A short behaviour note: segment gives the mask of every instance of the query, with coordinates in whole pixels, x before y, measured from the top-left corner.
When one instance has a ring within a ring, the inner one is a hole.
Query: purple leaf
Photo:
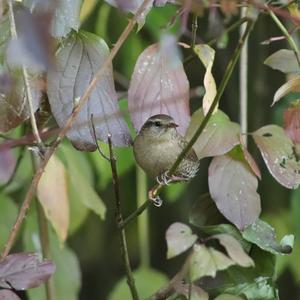
[[[46,260],[40,261],[37,253],[26,253],[24,252],[10,255],[0,261],[0,287],[5,288],[12,288],[18,290],[23,290],[36,287],[47,281],[54,272],[55,270],[55,265],[50,260]]]
[[[257,179],[249,168],[242,155],[242,149],[239,153],[238,148],[231,151],[230,154],[225,155],[213,158],[209,168],[209,188],[211,196],[219,210],[227,219],[233,223],[240,229],[242,229],[248,225],[251,224],[258,218],[261,211],[260,198],[258,193],[256,192],[258,184]]]
[[[52,39],[50,35],[50,28],[51,14],[47,13],[31,14],[29,10],[19,6],[15,11],[16,28],[18,36],[17,39],[12,39],[9,43],[6,53],[7,53],[7,60],[10,66],[19,67],[24,65],[31,69],[29,71],[38,72],[45,71],[52,60],[53,47],[52,43]]]
[[[287,136],[282,128],[278,126],[274,125],[268,125],[259,129],[252,134],[255,142],[258,147],[269,170],[272,175],[279,183],[288,188],[293,189],[297,188],[300,183],[300,163],[295,152],[295,147],[291,139]]]
[[[196,241],[198,237],[194,234],[192,234],[190,227],[182,223],[176,222],[169,227],[166,233],[166,238],[168,251],[167,254],[167,258],[171,258],[176,256],[184,252],[192,246]]]
[[[4,183],[8,181],[12,175],[13,172],[16,164],[16,158],[13,154],[12,150],[8,149],[2,149],[4,150],[0,150],[0,182]]]
[[[128,98],[129,110],[134,127],[138,131],[147,119],[151,116],[157,114],[166,114],[171,116],[179,126],[179,131],[184,134],[188,126],[190,118],[189,101],[189,83],[182,64],[175,50],[170,53],[162,50],[173,48],[168,45],[163,45],[163,47],[158,44],[154,44],[145,49],[139,57],[135,66],[128,93]],[[177,46],[174,42],[173,50]]]
[[[92,79],[103,63],[109,54],[109,50],[104,40],[93,34],[81,31],[77,33],[73,32],[62,44],[57,53],[57,69],[49,72],[48,77],[48,93],[51,109],[56,120],[59,126],[63,127],[72,113],[75,107],[87,88]],[[112,65],[110,64],[101,80],[97,82],[96,86],[88,100],[83,106],[76,118],[70,131],[68,131],[67,136],[72,142],[74,146],[80,150],[95,151],[96,147],[92,134],[91,121],[92,114],[97,138],[106,142],[109,132],[112,136],[112,141],[115,146],[123,146],[130,145],[131,139],[128,128],[119,110],[112,74]]]
[[[206,157],[221,155],[226,153],[232,149],[235,146],[240,143],[239,139],[240,127],[237,123],[231,122],[227,115],[220,110],[212,115],[209,121],[204,130],[197,140],[193,147],[199,159]],[[191,120],[186,136],[188,140],[190,140],[200,125],[204,118],[203,109],[201,108],[195,112],[192,116]]]
[[[5,290],[0,290],[0,300],[21,300],[15,293],[10,290],[4,289]]]

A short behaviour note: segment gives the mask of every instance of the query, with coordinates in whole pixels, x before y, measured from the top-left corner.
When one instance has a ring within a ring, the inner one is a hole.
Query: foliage
[[[220,0],[216,2],[170,0],[49,1],[31,0],[16,1],[8,0],[0,6],[0,243],[3,252],[0,261],[0,299],[20,299],[25,296],[17,291],[26,291],[26,299],[77,299],[82,286],[82,299],[104,298],[117,299],[276,300],[281,292],[286,298],[285,277],[290,272],[295,283],[300,283],[299,263],[300,245],[296,238],[300,236],[299,221],[300,148],[299,129],[300,54],[298,48],[299,10],[295,4],[263,3]],[[182,152],[169,170],[157,179],[157,184],[148,189],[146,177],[136,170],[131,147],[135,136],[149,117],[156,114],[166,114],[172,117],[182,138]],[[173,184],[176,168],[193,150],[201,162],[199,173],[190,183]],[[244,132],[245,127],[234,121],[238,112],[236,89],[231,82],[237,78],[237,63],[242,55],[239,88],[251,96],[247,104],[251,110],[249,117],[241,116],[241,124],[250,123],[253,132]],[[273,28],[273,32],[263,31],[267,39],[260,44],[259,27],[262,18]],[[251,35],[250,43],[256,53],[249,51],[249,62],[241,51]],[[267,88],[268,82],[273,90],[263,97],[256,86]],[[250,65],[248,90],[242,70]],[[275,111],[280,120],[270,120],[271,112]],[[267,46],[270,53],[263,58],[259,56]],[[286,198],[291,194],[291,208],[287,209]],[[237,33],[243,24],[244,30],[237,41]],[[277,80],[269,82],[264,72]],[[166,261],[162,246],[166,243]],[[243,16],[238,15],[243,2]]]

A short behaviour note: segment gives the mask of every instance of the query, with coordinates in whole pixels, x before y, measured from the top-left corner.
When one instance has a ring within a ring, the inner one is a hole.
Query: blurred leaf
[[[0,64],[3,64],[4,56],[7,47],[7,43],[10,37],[10,27],[9,18],[7,14],[5,15],[3,15],[0,19]]]
[[[259,277],[255,279],[253,283],[246,283],[240,284],[234,287],[226,289],[225,290],[226,293],[231,293],[239,295],[244,295],[246,296],[248,300],[279,300],[277,289],[276,289],[270,284],[266,278],[262,277]]]
[[[20,73],[14,72],[10,72],[8,67],[3,67],[0,65],[0,129],[0,133],[6,132],[13,128],[14,128],[21,124],[22,122],[30,117],[29,107],[27,103],[27,99],[23,80]],[[30,86],[33,98],[33,111],[35,112],[38,108],[40,100],[40,93],[36,88],[34,80],[31,77],[30,82]]]
[[[204,276],[208,276],[215,277],[217,272],[217,271],[226,269],[231,266],[235,264],[232,260],[222,253],[223,252],[218,251],[211,247],[207,247],[202,244],[197,244],[193,246],[193,251],[190,257],[189,266],[189,272],[191,280],[194,281]]]
[[[14,224],[18,214],[18,209],[14,202],[7,196],[1,193],[0,194],[0,210],[1,214],[0,221],[0,246],[1,250],[2,248],[5,244],[9,235],[10,231]]]
[[[52,277],[55,293],[55,299],[60,300],[72,300],[77,299],[81,284],[81,276],[79,262],[74,252],[65,245],[62,247],[56,235],[49,229],[50,251],[50,256],[56,266],[56,271]],[[31,212],[27,217],[25,221],[25,230],[23,236],[23,243],[26,250],[31,251],[36,251],[41,253],[41,246],[39,238],[39,232],[37,222],[37,217],[35,212]],[[47,299],[44,286],[36,289],[31,289],[27,291],[30,300],[45,300]]]
[[[153,269],[143,267],[136,270],[133,275],[134,275],[135,283],[138,293],[144,299],[151,295],[168,282],[168,278],[163,274]],[[116,285],[112,291],[108,299],[110,300],[131,299],[131,295],[126,280],[126,278],[122,278]]]
[[[190,227],[182,223],[176,222],[169,226],[169,227],[166,232],[167,250],[168,248],[167,254],[167,258],[169,259],[174,257],[184,252],[190,248],[196,241],[198,237],[194,234],[192,234],[192,231]]]
[[[285,235],[279,244],[276,240],[276,236],[274,228],[267,223],[259,219],[251,225],[245,228],[242,233],[243,238],[250,242],[255,244],[264,250],[274,254],[288,254],[292,252],[294,241],[294,235]]]
[[[166,186],[164,189],[164,191],[166,195],[166,200],[170,201],[175,201],[181,197],[186,190],[187,188],[186,184],[177,182],[179,183]]]
[[[237,7],[238,1],[236,0],[221,0],[221,11],[228,17],[230,17],[232,15],[236,15],[238,12],[238,5]]]
[[[281,50],[277,51],[268,57],[263,63],[267,65],[273,69],[278,70],[285,73],[299,73],[300,69],[294,51],[285,49],[279,49]]]
[[[40,261],[37,253],[30,253],[22,252],[18,253],[9,255],[0,261],[0,287],[5,288],[19,290],[23,290],[31,288],[36,287],[46,282],[55,271],[55,266],[50,260],[46,260]]]
[[[17,5],[14,9],[15,20],[17,33],[17,38],[13,37],[8,44],[6,54],[6,60],[10,67],[21,67],[26,66],[31,74],[38,74],[47,70],[50,65],[53,61],[53,40],[50,34],[50,24],[52,16],[51,12],[46,10],[41,12],[41,10],[32,12],[27,8],[20,5]]]
[[[272,175],[279,183],[288,188],[297,188],[300,183],[300,164],[296,155],[294,145],[291,139],[287,136],[282,128],[278,126],[274,125],[268,125],[259,129],[252,134],[255,142],[258,147],[269,170]]]
[[[63,164],[56,156],[52,156],[49,161],[42,175],[37,188],[37,195],[40,202],[42,206],[46,216],[53,226],[61,242],[64,243],[66,239],[69,225],[69,200],[67,188],[67,184],[66,171]]]
[[[199,159],[206,157],[222,155],[228,152],[235,146],[240,143],[239,139],[240,127],[237,123],[231,122],[227,115],[220,110],[219,110],[214,114],[212,115],[206,126],[204,130],[195,143],[193,147]],[[200,109],[193,113],[190,124],[187,131],[186,136],[187,140],[190,140],[200,125],[204,118],[203,109]]]
[[[297,190],[292,191],[291,196],[291,204],[290,213],[289,218],[290,216],[293,226],[293,230],[295,234],[296,238],[300,238],[300,225],[299,221],[300,211],[300,188],[295,189]]]
[[[0,183],[6,183],[11,177],[14,171],[16,164],[16,158],[11,149],[2,149],[4,150],[0,150]]]
[[[69,32],[73,29],[77,31],[79,29],[80,23],[79,19],[80,11],[82,0],[71,0],[73,1],[65,0],[57,0],[56,5],[52,27],[52,35],[57,38],[62,37],[66,37]]]
[[[15,293],[10,290],[4,289],[5,290],[0,290],[0,299],[3,300],[20,300],[22,299],[18,297]]]
[[[274,96],[272,105],[273,105],[277,102],[283,97],[292,92],[300,92],[300,76],[294,77],[296,78],[291,79],[281,86],[276,92]]]
[[[93,211],[98,215],[99,215],[101,219],[104,219],[106,211],[105,205],[88,180],[84,175],[79,164],[76,164],[76,155],[74,155],[74,150],[66,147],[62,147],[62,152],[66,161],[68,175],[70,179],[72,186],[77,193],[78,197],[84,206],[85,206]]]
[[[298,155],[297,148],[298,144],[300,144],[300,101],[298,100],[299,101],[292,102],[288,109],[284,111],[284,129],[286,133],[296,145],[295,144],[296,149],[295,150]]]
[[[63,127],[72,113],[74,108],[96,73],[100,68],[109,54],[109,50],[104,40],[93,34],[81,30],[78,34],[74,32],[62,43],[57,53],[57,69],[48,73],[48,94],[52,112],[59,126]],[[87,103],[85,103],[73,124],[72,129],[68,131],[67,136],[72,142],[74,146],[80,150],[92,151],[97,149],[92,135],[91,118],[92,114],[95,127],[97,139],[107,141],[107,136],[109,132],[112,136],[112,141],[115,146],[123,146],[131,144],[131,138],[126,124],[120,114],[112,74],[112,65],[110,64],[101,80],[97,82],[96,88],[91,94]]]
[[[105,40],[109,41],[108,36],[109,22],[111,14],[111,6],[107,5],[104,1],[100,6],[97,15],[97,19],[95,25],[95,34],[96,34],[101,37]],[[122,51],[122,48],[119,50]],[[86,0],[87,2],[90,0]]]
[[[260,200],[260,196],[256,191],[258,184],[256,178],[250,170],[244,158],[241,149],[237,147],[230,152],[229,154],[213,158],[209,168],[209,188],[211,196],[219,210],[227,219],[233,223],[240,229],[242,229],[248,225],[251,224],[258,218],[261,211]]]
[[[192,300],[207,300],[209,299],[209,295],[201,288],[195,285],[183,284],[181,282],[177,282],[176,284],[175,282],[175,291],[180,294],[185,296],[187,299]]]
[[[139,57],[136,63],[128,92],[128,102],[129,110],[134,127],[138,132],[149,117],[156,114],[166,114],[171,116],[179,126],[179,130],[183,135],[188,125],[190,117],[189,104],[189,83],[182,64],[178,56],[169,54],[174,52],[173,48],[177,47],[176,42],[170,44],[164,45],[155,44],[150,46],[143,51]],[[168,54],[166,48],[171,49]]]
[[[97,3],[97,0],[83,0],[83,2],[80,11],[80,21],[82,22],[86,20],[89,16],[95,7]],[[103,22],[104,24],[107,22]]]
[[[216,239],[218,239],[221,245],[225,248],[227,252],[229,257],[237,264],[243,267],[247,267],[254,266],[254,263],[252,259],[246,254],[241,245],[232,235],[226,234],[219,234],[211,236],[211,238]]]
[[[197,55],[206,69],[204,80],[205,94],[203,98],[203,104],[202,104],[204,115],[206,115],[207,114],[214,99],[216,95],[216,84],[214,78],[212,74],[212,67],[214,62],[215,54],[215,50],[208,45],[204,44],[200,44],[195,46],[194,50]],[[217,111],[218,107],[216,107],[214,111],[214,113]]]
[[[214,300],[244,300],[244,299],[238,296],[233,295],[229,294],[225,294],[221,295],[217,296],[219,297],[214,298]]]

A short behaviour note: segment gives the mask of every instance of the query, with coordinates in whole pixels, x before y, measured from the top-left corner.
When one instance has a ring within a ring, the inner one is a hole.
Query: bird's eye
[[[155,121],[154,124],[156,127],[160,127],[162,125],[160,121]]]

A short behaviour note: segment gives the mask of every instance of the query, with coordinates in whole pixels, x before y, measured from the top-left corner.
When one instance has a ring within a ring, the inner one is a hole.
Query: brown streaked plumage
[[[137,162],[141,167],[150,177],[155,178],[162,175],[172,167],[178,156],[187,144],[184,138],[177,132],[176,127],[178,127],[171,116],[160,114],[151,117],[146,121],[135,139],[133,146],[134,154]],[[198,170],[199,165],[199,161],[197,156],[193,149],[191,149],[180,164],[172,177],[173,181],[187,180],[195,176]]]

